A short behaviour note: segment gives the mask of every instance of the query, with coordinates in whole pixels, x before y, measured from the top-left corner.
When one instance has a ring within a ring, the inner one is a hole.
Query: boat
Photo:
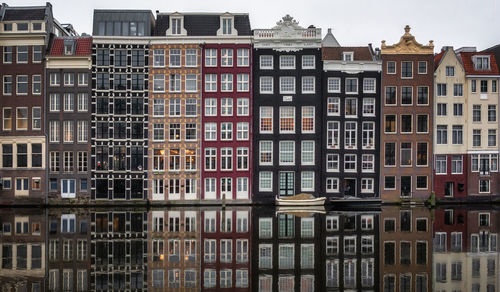
[[[315,197],[311,194],[306,194],[302,193],[294,196],[284,197],[280,197],[276,196],[276,205],[281,206],[321,206],[325,204],[326,198],[327,197]]]

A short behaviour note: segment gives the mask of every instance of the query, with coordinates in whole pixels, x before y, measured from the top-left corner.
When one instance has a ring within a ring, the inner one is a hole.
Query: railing
[[[295,29],[294,32],[289,35],[286,35],[287,38],[298,38],[313,39],[317,38],[321,39],[321,29],[317,28],[310,28],[306,29]],[[278,38],[282,36],[279,29],[259,29],[254,31],[254,37],[257,38],[267,39],[272,38]]]

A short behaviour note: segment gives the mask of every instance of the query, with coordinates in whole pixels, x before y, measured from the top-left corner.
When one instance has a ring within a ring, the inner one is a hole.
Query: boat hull
[[[325,197],[321,197],[319,198],[300,200],[288,200],[276,198],[276,205],[281,206],[321,206],[325,204],[326,199]]]

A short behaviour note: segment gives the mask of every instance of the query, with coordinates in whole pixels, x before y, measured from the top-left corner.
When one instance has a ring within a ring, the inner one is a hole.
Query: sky
[[[412,28],[411,32],[419,43],[427,44],[429,40],[434,40],[435,52],[439,52],[443,46],[452,46],[456,48],[467,46],[475,46],[479,51],[500,43],[500,0],[333,0],[309,0],[305,1],[289,0],[253,0],[249,1],[231,0],[182,0],[178,1],[138,0],[50,0],[53,6],[54,16],[62,23],[72,23],[78,33],[86,32],[90,34],[92,30],[93,9],[145,9],[163,12],[220,12],[249,13],[252,29],[273,27],[284,15],[289,14],[304,27],[311,25],[322,28],[323,36],[330,27],[334,35],[342,46],[366,45],[371,42],[374,47],[380,47],[381,41],[386,40],[388,45],[398,42],[407,24]],[[45,0],[4,0],[9,6],[45,5]]]

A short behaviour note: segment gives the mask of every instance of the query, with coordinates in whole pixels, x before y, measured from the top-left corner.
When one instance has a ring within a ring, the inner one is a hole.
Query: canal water
[[[452,206],[433,209],[422,207],[405,208],[393,206],[352,209],[283,209],[271,207],[244,207],[218,208],[203,207],[148,209],[94,209],[90,208],[0,209],[0,291],[260,291],[264,292],[321,291],[488,291],[500,291],[499,248],[500,208],[485,206],[460,207]]]

